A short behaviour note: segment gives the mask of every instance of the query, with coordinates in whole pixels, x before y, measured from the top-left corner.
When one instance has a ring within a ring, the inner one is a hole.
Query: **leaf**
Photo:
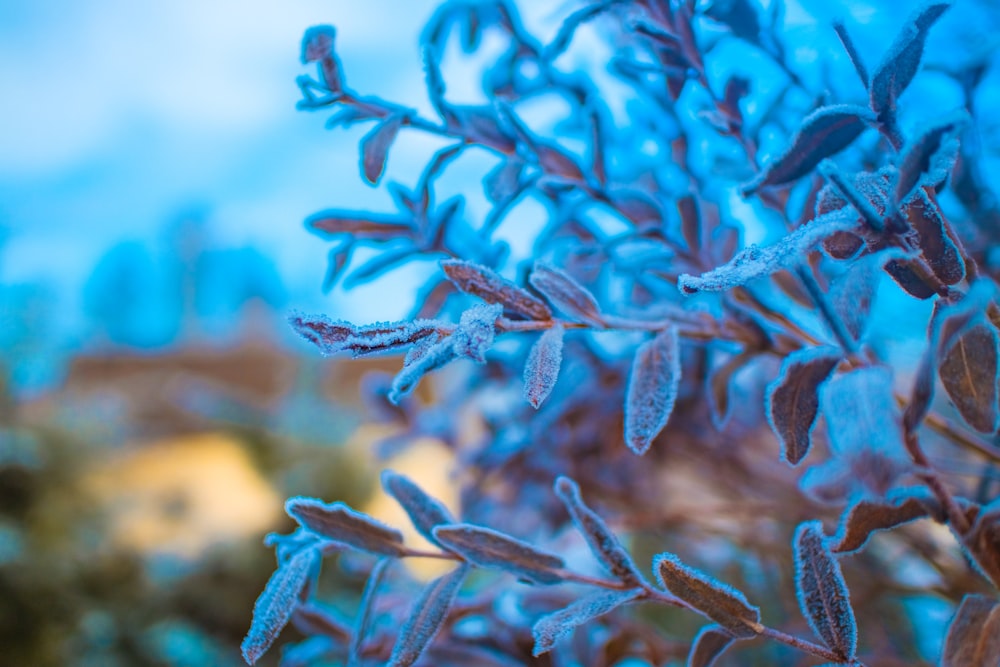
[[[355,358],[381,353],[395,351],[403,347],[407,347],[436,334],[442,323],[432,320],[419,320],[399,322],[381,323],[359,327],[343,321],[333,321],[321,315],[307,315],[295,313],[289,317],[289,322],[295,331],[318,347],[325,357],[344,351],[350,351]]]
[[[363,137],[361,144],[362,170],[364,178],[373,186],[377,184],[383,174],[389,150],[404,123],[404,117],[400,114],[392,114],[382,121],[376,127]]]
[[[519,158],[514,155],[505,159],[486,175],[484,182],[486,193],[491,202],[495,204],[505,201],[512,197],[519,191],[520,179],[526,164]]]
[[[564,330],[561,325],[557,325],[545,331],[533,345],[530,350],[524,370],[524,398],[536,409],[545,401],[553,389],[558,379],[562,358],[563,338]]]
[[[948,629],[942,656],[941,667],[996,667],[1000,662],[1000,603],[986,596],[969,594],[964,597]]]
[[[350,234],[353,238],[375,240],[388,240],[398,238],[410,238],[413,234],[413,228],[409,221],[402,218],[340,210],[326,210],[315,214],[306,219],[306,226],[314,230],[332,235],[341,234]]]
[[[818,243],[838,232],[852,230],[857,224],[854,215],[841,209],[818,217],[788,234],[775,244],[762,248],[756,245],[750,245],[735,256],[726,264],[696,277],[688,274],[683,274],[678,278],[677,285],[683,295],[691,295],[701,291],[724,291],[741,286],[757,278],[774,273],[801,261],[802,257]]]
[[[957,247],[947,233],[944,220],[939,208],[923,189],[919,189],[904,210],[905,216],[917,234],[917,240],[923,256],[937,278],[947,285],[954,285],[965,278],[965,265]]]
[[[689,251],[694,254],[698,253],[701,248],[701,240],[702,230],[701,217],[697,201],[693,195],[685,195],[677,200],[677,208],[680,216],[681,224],[681,232]]]
[[[662,553],[654,558],[653,568],[661,585],[682,600],[720,625],[735,637],[740,638],[752,637],[761,632],[759,608],[750,605],[743,594],[705,574],[682,563],[676,555],[669,553]]]
[[[460,356],[466,357],[480,364],[486,363],[485,354],[493,344],[496,330],[495,325],[496,321],[502,314],[502,306],[498,304],[478,304],[465,311],[462,315],[458,326],[452,336],[454,352]]]
[[[910,83],[919,69],[925,40],[930,28],[951,4],[950,0],[929,2],[919,9],[905,24],[873,73],[869,89],[871,107],[881,118],[886,112],[891,113],[895,110],[896,101]]]
[[[536,657],[549,651],[562,639],[571,635],[576,628],[621,606],[640,598],[644,593],[643,589],[635,588],[622,591],[613,590],[596,592],[578,600],[569,606],[539,619],[534,625],[532,630],[535,642],[532,654]]]
[[[859,499],[843,513],[837,534],[831,540],[831,553],[851,553],[859,550],[866,544],[872,533],[879,531],[891,529],[915,520],[931,516],[932,500],[925,494],[909,491],[886,500],[876,499]]]
[[[334,27],[329,25],[319,25],[307,29],[303,36],[301,57],[303,64],[314,62],[319,62],[319,66],[326,88],[336,96],[344,91],[344,79],[341,66],[334,50],[336,31]]]
[[[730,410],[730,391],[733,378],[745,365],[753,359],[754,354],[745,351],[731,357],[721,366],[709,372],[707,379],[708,398],[713,422],[718,429],[723,429],[728,421]]]
[[[569,477],[561,476],[555,482],[555,492],[563,502],[574,523],[584,536],[592,552],[609,570],[615,576],[628,585],[641,585],[642,578],[631,557],[618,539],[596,513],[584,504],[577,484]]]
[[[374,612],[374,599],[388,566],[391,561],[387,559],[381,559],[375,565],[370,572],[363,592],[348,652],[348,666],[361,665],[361,654],[364,639],[371,624],[371,618]]]
[[[958,134],[971,122],[967,112],[959,111],[948,115],[941,121],[924,129],[916,139],[904,150],[900,164],[894,194],[897,204],[908,200],[915,189],[924,186],[932,186],[944,181],[954,165],[958,150]]]
[[[543,584],[554,584],[564,580],[560,570],[566,566],[563,559],[510,536],[488,528],[469,524],[455,524],[436,527],[433,532],[437,542],[450,551],[459,554],[469,562],[482,567],[502,569],[523,578]]]
[[[292,624],[302,634],[308,636],[322,636],[330,639],[340,646],[347,646],[351,640],[352,632],[350,628],[329,612],[315,604],[301,602],[294,609],[291,619]]]
[[[857,628],[853,610],[850,605],[849,594],[838,564],[824,544],[821,524],[818,520],[800,524],[794,539],[796,570],[796,588],[800,608],[817,636],[846,662],[853,660],[855,656],[857,638]]]
[[[443,260],[441,266],[449,280],[461,291],[477,296],[490,303],[499,303],[507,310],[528,319],[540,321],[550,320],[553,314],[546,304],[525,290],[486,267],[465,260]]]
[[[1000,499],[996,499],[981,509],[969,531],[962,538],[963,544],[971,554],[974,562],[982,574],[996,586],[1000,587]]]
[[[704,626],[694,640],[687,661],[687,667],[712,667],[716,660],[736,639],[731,633],[716,625]]]
[[[784,154],[769,162],[757,177],[741,188],[742,197],[747,197],[763,187],[790,183],[806,175],[824,159],[833,155],[846,148],[876,119],[869,110],[859,106],[847,105],[835,105],[818,109],[805,118],[800,129]]]
[[[389,661],[389,667],[407,667],[416,661],[444,623],[448,610],[469,570],[469,565],[463,564],[457,568],[433,581],[425,588],[420,598],[416,603],[410,616],[403,625]]]
[[[306,548],[298,551],[286,562],[279,566],[269,579],[263,591],[255,603],[251,626],[241,645],[241,652],[246,662],[252,666],[268,650],[287,623],[299,601],[299,595],[318,559],[318,552],[312,548]]]
[[[681,377],[679,338],[675,327],[670,327],[660,332],[652,339],[640,345],[634,358],[628,382],[625,405],[625,441],[629,448],[638,455],[644,454],[649,448],[653,440],[666,425],[672,412],[679,388]]]
[[[540,292],[557,308],[574,319],[598,325],[603,325],[603,318],[598,304],[594,296],[565,272],[541,262],[536,262],[529,277],[529,282]]]
[[[833,348],[804,348],[793,353],[785,358],[778,378],[767,387],[766,410],[770,425],[782,445],[781,458],[791,465],[797,465],[808,453],[811,447],[811,434],[818,416],[819,404],[819,389],[840,362],[842,352]]]
[[[998,405],[998,338],[996,329],[990,324],[979,324],[966,331],[950,348],[945,351],[938,369],[943,386],[963,418],[972,428],[985,433],[994,433],[1000,424],[1000,409]]]
[[[437,543],[433,530],[440,525],[454,523],[454,519],[449,511],[441,502],[425,493],[422,489],[407,477],[389,470],[384,470],[381,474],[381,484],[385,491],[395,499],[406,512],[412,523],[419,533],[433,543]]]
[[[842,21],[838,20],[832,24],[859,77],[863,85],[867,88],[869,84],[869,77],[867,69],[857,50],[852,38],[848,32],[845,24]]]
[[[305,528],[321,536],[374,554],[398,557],[405,553],[402,533],[384,524],[365,514],[358,512],[339,502],[328,505],[317,499],[301,497],[294,497],[287,501],[285,507],[287,513]]]
[[[871,366],[852,369],[835,377],[824,384],[820,392],[820,405],[826,420],[833,452],[838,455],[856,453],[863,450],[876,451],[908,458],[903,452],[902,434],[899,422],[899,409],[893,394],[893,374],[890,368],[883,366]]]
[[[423,376],[457,358],[451,338],[447,337],[421,350],[421,354],[407,357],[403,367],[394,378],[388,397],[391,403],[398,405],[402,398],[412,392]]]

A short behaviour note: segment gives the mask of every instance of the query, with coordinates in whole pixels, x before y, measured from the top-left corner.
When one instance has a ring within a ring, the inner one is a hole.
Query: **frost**
[[[372,622],[372,617],[374,613],[374,599],[386,571],[391,561],[387,558],[378,561],[372,569],[366,582],[352,635],[348,653],[348,665],[361,665],[361,653],[364,639]]]
[[[529,580],[544,584],[552,584],[560,582],[563,578],[559,571],[565,566],[563,559],[553,554],[538,549],[527,543],[489,528],[467,524],[454,524],[436,527],[433,532],[436,541],[445,548],[459,554],[468,561],[478,566],[502,569]]]
[[[563,337],[563,326],[557,325],[544,332],[531,348],[524,370],[524,395],[526,400],[537,409],[551,393],[558,378],[562,359]]]
[[[494,343],[496,320],[502,315],[503,307],[499,304],[478,304],[467,310],[462,315],[459,324],[452,337],[454,351],[457,355],[469,358],[478,363],[482,364],[486,362],[485,354]]]
[[[641,588],[620,591],[601,591],[580,599],[564,609],[544,617],[535,623],[533,630],[535,642],[532,654],[537,657],[549,651],[562,639],[571,635],[576,628],[623,605],[638,599],[644,592]]]
[[[798,464],[808,453],[811,447],[811,434],[817,418],[819,409],[819,389],[840,361],[842,353],[834,348],[807,348],[796,352],[786,357],[778,378],[767,387],[765,411],[768,416],[770,426],[782,444],[781,458],[792,465]]]
[[[625,405],[625,441],[629,448],[638,455],[644,454],[649,448],[653,440],[665,427],[673,410],[681,379],[679,339],[675,328],[668,328],[640,346],[634,358],[628,384]]]
[[[273,573],[255,604],[251,626],[241,645],[241,651],[245,660],[252,665],[267,651],[289,620],[298,602],[300,593],[318,559],[318,552],[310,547],[299,551]]]
[[[893,528],[930,515],[934,502],[926,493],[907,491],[906,493],[896,494],[889,500],[878,500],[862,499],[856,502],[843,513],[837,534],[832,539],[831,551],[835,553],[850,553],[861,549],[867,542],[872,533]]]
[[[395,499],[406,512],[414,526],[423,536],[433,543],[437,542],[433,530],[437,526],[454,522],[452,515],[442,503],[428,495],[407,477],[389,470],[384,470],[381,475],[381,483],[385,491]]]
[[[451,572],[440,577],[429,584],[415,604],[407,621],[403,624],[389,662],[389,667],[408,667],[416,661],[444,623],[448,610],[469,570],[468,566],[463,564]]]
[[[824,544],[820,521],[811,521],[800,525],[794,539],[796,571],[796,588],[800,607],[811,627],[820,639],[847,662],[854,659],[857,640],[857,628],[853,610],[850,603],[849,594],[838,564]]]
[[[675,554],[663,553],[654,558],[653,569],[662,586],[723,627],[733,636],[739,638],[753,637],[761,631],[759,608],[752,606],[741,592],[709,576],[682,563]]]
[[[286,501],[286,512],[305,528],[324,537],[371,553],[390,556],[400,556],[405,552],[402,533],[381,523],[368,515],[358,512],[339,502],[328,505],[317,499],[296,497]]]
[[[600,325],[604,323],[599,306],[594,296],[574,279],[566,273],[556,268],[540,262],[536,262],[529,278],[530,283],[550,301],[556,308],[575,319]]]

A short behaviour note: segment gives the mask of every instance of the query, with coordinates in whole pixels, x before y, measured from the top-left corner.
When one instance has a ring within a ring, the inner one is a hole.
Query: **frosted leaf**
[[[957,135],[969,124],[970,119],[966,112],[961,111],[950,114],[940,121],[922,130],[918,137],[905,148],[900,162],[894,195],[896,203],[901,203],[909,199],[915,188],[926,186],[935,186],[945,180],[954,165],[958,152],[959,144]]]
[[[944,351],[951,348],[960,335],[976,322],[992,301],[996,291],[992,281],[979,280],[974,282],[964,297],[956,303],[950,303],[944,299],[938,300],[935,304],[929,327],[928,344],[914,378],[914,384],[904,417],[904,427],[909,431],[922,421],[930,405],[935,385],[935,372]]]
[[[423,376],[457,358],[452,339],[448,337],[437,342],[423,349],[423,353],[409,360],[394,378],[387,398],[394,404],[398,404],[402,398],[412,392],[416,385]]]
[[[955,244],[947,233],[944,220],[938,207],[923,189],[918,188],[904,209],[905,216],[917,234],[917,240],[922,254],[937,278],[947,285],[954,285],[965,278],[965,264]]]
[[[564,579],[559,571],[565,566],[563,559],[510,536],[488,528],[469,524],[455,524],[440,526],[432,530],[437,542],[446,549],[460,555],[468,561],[481,567],[501,569],[537,583],[550,584],[558,583]]]
[[[294,314],[289,317],[289,322],[294,330],[304,338],[317,346],[325,356],[334,354],[345,349],[346,341],[353,335],[355,328],[352,324],[342,321],[334,321],[324,316],[310,316],[298,314]]]
[[[352,238],[382,241],[400,238],[413,238],[414,228],[410,221],[405,218],[331,209],[319,212],[306,219],[306,226],[318,232],[330,235],[349,234]]]
[[[499,303],[507,310],[529,319],[542,321],[551,319],[552,313],[546,304],[514,283],[507,280],[490,269],[474,263],[462,260],[443,260],[440,265],[449,279],[460,291],[478,296],[489,303]]]
[[[295,331],[305,338],[319,347],[325,357],[343,351],[350,351],[355,358],[398,350],[416,343],[425,338],[435,335],[442,323],[432,320],[419,320],[399,322],[379,323],[359,327],[346,322],[330,320],[324,316],[294,314],[289,317],[289,321]]]
[[[971,328],[959,337],[950,348],[944,351],[938,370],[943,386],[963,419],[973,428],[983,433],[994,433],[1000,425],[1000,407],[998,403],[998,361],[1000,341],[995,327],[991,324],[980,324]]]
[[[796,589],[800,608],[817,636],[846,662],[854,659],[857,640],[857,628],[853,610],[850,604],[849,594],[838,564],[824,544],[821,522],[811,521],[799,525],[794,540],[796,571]]]
[[[704,573],[682,563],[676,555],[669,553],[656,555],[653,562],[653,569],[661,585],[676,596],[719,624],[735,637],[744,638],[755,636],[761,630],[759,608],[751,605],[742,593]]]
[[[883,365],[855,369],[837,376],[825,383],[820,391],[821,409],[826,420],[833,452],[838,455],[855,453],[865,450],[872,450],[905,458],[899,419],[899,409],[894,398],[892,371]]]
[[[718,625],[710,625],[702,628],[694,640],[687,661],[687,667],[711,667],[717,659],[736,639],[733,635]]]
[[[532,654],[537,657],[549,651],[562,639],[571,635],[576,628],[621,606],[640,598],[645,592],[640,588],[621,591],[600,591],[578,600],[569,606],[539,619],[533,626],[533,634],[535,642]]]
[[[862,107],[850,105],[835,105],[818,109],[805,118],[799,131],[793,139],[789,148],[784,154],[768,163],[760,174],[751,182],[743,186],[741,193],[745,198],[762,187],[790,183],[806,175],[824,159],[844,149],[860,135],[875,119],[871,111]]]
[[[361,664],[361,654],[364,639],[368,632],[374,611],[374,599],[390,561],[389,559],[382,559],[377,562],[370,572],[364,589],[351,639],[348,654],[348,666],[352,667]]]
[[[404,117],[400,114],[394,114],[389,116],[362,138],[361,145],[361,164],[363,177],[372,185],[377,185],[384,171],[388,153],[400,130],[403,125]]]
[[[407,477],[389,470],[384,470],[381,475],[381,483],[385,491],[394,498],[407,513],[414,527],[426,538],[433,543],[437,541],[432,530],[438,525],[453,523],[454,519],[448,509],[439,501],[428,495]]]
[[[836,553],[850,553],[861,549],[867,542],[872,533],[893,528],[918,519],[930,516],[935,502],[926,493],[909,491],[897,493],[890,500],[862,499],[854,503],[843,513],[837,533],[831,540],[831,552]]]
[[[405,552],[402,533],[365,514],[356,511],[342,503],[326,504],[316,498],[294,497],[287,501],[285,507],[287,513],[305,528],[323,537],[375,554],[390,556],[400,556]]]
[[[894,111],[897,99],[909,85],[919,69],[925,41],[930,28],[951,4],[950,0],[943,1],[937,0],[925,4],[913,14],[900,31],[873,74],[869,88],[871,108],[880,116]]]
[[[566,273],[556,268],[537,261],[529,277],[529,282],[540,292],[557,308],[567,315],[575,319],[599,325],[603,325],[603,320],[598,303],[593,295]]]
[[[425,588],[421,596],[414,606],[409,617],[402,627],[389,662],[389,667],[408,667],[416,661],[437,633],[446,619],[448,610],[469,570],[469,565],[462,564],[457,568],[433,581]]]
[[[252,666],[268,650],[289,620],[299,601],[299,595],[318,559],[318,552],[312,548],[304,548],[296,553],[273,573],[255,604],[251,626],[241,645],[241,652],[246,662]]]
[[[681,232],[689,251],[693,253],[698,253],[701,248],[702,225],[701,221],[701,217],[697,201],[693,195],[685,195],[677,200],[677,208],[680,216],[681,224]]]
[[[524,397],[536,410],[551,393],[558,378],[562,359],[563,337],[564,331],[562,325],[557,325],[545,331],[539,339],[532,345],[524,370]]]
[[[726,264],[698,276],[683,274],[679,277],[677,285],[683,294],[690,295],[702,291],[724,291],[741,286],[753,280],[799,263],[816,244],[837,232],[852,230],[856,225],[855,217],[844,210],[839,210],[821,216],[791,232],[775,244],[763,248],[753,245],[744,249]]]
[[[628,585],[639,585],[642,581],[642,577],[629,554],[617,537],[608,527],[600,516],[586,506],[581,497],[578,485],[568,477],[562,476],[556,480],[555,491],[564,504],[574,523],[584,536],[592,552],[609,570],[614,575]]]
[[[969,531],[963,536],[962,543],[971,554],[974,562],[982,574],[996,586],[1000,586],[1000,499],[996,499],[981,509]]]
[[[949,626],[941,659],[941,667],[993,667],[1000,664],[1000,602],[984,595],[971,594],[964,597]]]
[[[467,357],[481,364],[486,362],[485,354],[493,344],[495,336],[495,322],[502,315],[503,307],[499,304],[478,304],[465,311],[462,315],[458,326],[452,336],[454,350],[457,355]]]
[[[792,465],[798,464],[808,453],[811,447],[811,434],[817,418],[819,409],[819,389],[839,363],[842,353],[834,348],[804,348],[793,353],[785,358],[778,378],[767,387],[765,410],[771,427],[781,443],[781,459]]]
[[[625,441],[629,448],[638,455],[644,454],[649,448],[653,440],[667,424],[676,400],[681,378],[679,339],[676,329],[671,327],[662,331],[639,347],[634,358],[628,382],[625,405]]]

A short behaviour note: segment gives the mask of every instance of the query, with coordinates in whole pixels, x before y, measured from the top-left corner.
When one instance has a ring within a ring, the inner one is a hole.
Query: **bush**
[[[453,448],[462,497],[461,520],[400,473],[384,471],[382,483],[434,549],[422,552],[404,543],[402,533],[344,505],[299,497],[287,501],[298,530],[270,538],[279,566],[258,601],[242,652],[255,663],[290,620],[307,638],[283,652],[282,664],[498,665],[777,664],[913,665],[994,666],[1000,662],[1000,505],[993,487],[998,421],[997,198],[989,191],[988,158],[975,139],[988,133],[989,110],[977,104],[993,50],[953,54],[937,71],[964,102],[949,114],[924,117],[923,106],[906,107],[930,31],[956,11],[945,0],[924,4],[903,22],[876,66],[866,66],[846,22],[823,28],[842,44],[810,68],[792,59],[777,1],[765,11],[750,0],[597,2],[574,11],[545,43],[530,35],[510,1],[449,0],[432,17],[421,42],[433,117],[350,88],[334,49],[334,27],[313,27],[303,38],[303,62],[317,64],[319,77],[300,77],[303,110],[330,112],[329,126],[373,125],[361,142],[361,176],[377,186],[397,134],[414,131],[445,140],[412,189],[389,182],[396,213],[326,210],[308,219],[309,228],[333,242],[327,286],[360,284],[414,259],[441,260],[407,321],[362,325],[302,314],[291,325],[326,355],[404,354],[396,377],[371,376],[361,387],[376,419],[395,425],[392,448],[429,434]],[[449,103],[441,68],[456,33],[463,52],[501,51],[483,75],[487,103],[476,106]],[[437,179],[456,161],[476,152],[497,162],[483,179],[486,215],[466,214],[461,197],[438,201]],[[333,558],[371,572],[352,623],[318,600],[320,564]],[[528,258],[504,242],[530,205],[545,208]],[[454,560],[455,568],[416,591],[414,577],[396,562],[410,557]],[[546,103],[565,111],[552,128],[525,120]],[[602,48],[613,54],[606,68],[575,67]],[[443,377],[433,398],[412,393],[417,384]],[[372,257],[360,265],[351,256],[361,247]]]

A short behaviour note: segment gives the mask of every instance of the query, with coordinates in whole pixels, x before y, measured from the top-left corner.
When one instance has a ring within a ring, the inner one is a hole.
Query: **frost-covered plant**
[[[310,228],[333,241],[327,285],[365,282],[415,257],[440,258],[440,270],[422,289],[411,320],[365,325],[296,314],[291,325],[327,355],[406,354],[394,379],[373,375],[361,388],[376,417],[399,427],[387,449],[430,434],[454,449],[462,491],[461,519],[402,475],[386,470],[381,481],[434,550],[408,547],[402,533],[340,503],[293,497],[286,509],[300,526],[292,535],[271,536],[279,566],[259,599],[242,651],[255,663],[290,621],[308,638],[285,648],[281,664],[570,665],[762,664],[913,665],[935,660],[932,635],[942,638],[940,665],[994,667],[1000,662],[1000,503],[993,488],[998,410],[998,204],[989,188],[983,144],[990,115],[977,92],[991,65],[992,48],[938,68],[964,95],[962,107],[938,119],[901,107],[921,66],[925,41],[951,2],[926,2],[903,23],[876,66],[869,71],[844,22],[827,27],[844,46],[810,70],[791,59],[783,42],[781,4],[738,0],[608,1],[582,6],[544,43],[528,32],[511,2],[450,0],[432,17],[421,42],[433,117],[351,89],[334,50],[334,28],[312,27],[303,38],[303,61],[318,64],[318,78],[301,77],[302,109],[333,112],[329,126],[374,123],[361,142],[361,176],[376,186],[398,133],[421,132],[446,140],[412,189],[390,182],[396,213],[326,210],[308,219]],[[507,47],[483,75],[488,104],[464,107],[449,102],[440,66],[454,31],[469,54],[488,36]],[[335,556],[350,564],[355,552],[371,555],[367,584],[352,624],[323,606],[317,585],[321,563]],[[474,150],[498,161],[482,181],[491,210],[481,220],[465,214],[461,197],[437,202],[435,182],[451,163]],[[526,200],[543,205],[547,215],[528,260],[512,259],[502,233]],[[615,52],[605,73],[572,67],[571,49],[583,24]],[[827,63],[845,54],[861,82],[843,103],[829,103]],[[876,294],[888,305],[926,315],[911,331],[871,328]],[[456,567],[413,594],[403,558],[446,559]],[[531,127],[522,111],[533,100],[558,98],[569,111],[554,128]],[[425,402],[412,392],[429,374],[464,358],[473,361]],[[907,365],[890,343],[910,337],[924,342],[918,363]],[[947,630],[929,611],[937,600],[958,605]],[[775,71],[757,76],[726,48]],[[470,414],[482,426],[478,440],[460,422]],[[360,246],[376,252],[358,267],[351,255]]]

